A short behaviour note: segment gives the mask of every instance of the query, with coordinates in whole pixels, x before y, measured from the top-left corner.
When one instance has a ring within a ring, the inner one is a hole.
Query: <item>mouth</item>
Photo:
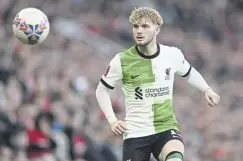
[[[141,41],[145,38],[141,36],[137,36],[136,39],[139,41]]]

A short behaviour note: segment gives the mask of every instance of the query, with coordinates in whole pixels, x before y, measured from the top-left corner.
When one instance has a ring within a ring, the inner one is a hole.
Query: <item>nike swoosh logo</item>
[[[141,74],[137,75],[133,75],[132,74],[131,79],[134,79],[141,75]]]

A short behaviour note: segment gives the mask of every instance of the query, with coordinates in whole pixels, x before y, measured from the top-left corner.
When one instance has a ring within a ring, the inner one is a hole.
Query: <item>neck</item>
[[[145,55],[149,56],[153,55],[157,52],[158,48],[157,50],[157,45],[156,41],[152,40],[154,41],[151,41],[148,45],[144,46],[139,46],[138,44],[138,50]]]

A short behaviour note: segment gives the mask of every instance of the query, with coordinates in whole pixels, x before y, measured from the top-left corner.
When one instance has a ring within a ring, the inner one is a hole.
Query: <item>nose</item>
[[[142,29],[143,28],[139,27],[137,29],[137,34],[140,35],[142,34]]]

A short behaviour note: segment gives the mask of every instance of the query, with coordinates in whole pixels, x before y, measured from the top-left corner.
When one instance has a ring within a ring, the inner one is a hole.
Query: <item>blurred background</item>
[[[177,78],[175,86],[175,109],[177,118],[180,122],[186,148],[185,161],[242,161],[243,155],[243,119],[242,115],[243,107],[242,83],[243,79],[243,19],[242,12],[243,0],[105,0],[0,0],[0,149],[1,161],[121,161],[122,143],[122,138],[112,134],[109,126],[97,103],[95,96],[95,90],[100,78],[114,54],[133,45],[131,34],[131,27],[128,22],[128,16],[134,7],[143,6],[152,7],[158,10],[164,18],[165,23],[158,38],[158,42],[179,47],[192,65],[199,70],[208,82],[221,96],[220,105],[216,108],[209,108],[206,104],[202,93],[188,85],[182,78]],[[36,46],[29,46],[20,44],[13,35],[12,28],[12,22],[15,15],[22,9],[28,7],[36,7],[46,13],[51,24],[51,31],[49,37],[43,44]],[[116,88],[112,93],[112,102],[115,113],[120,118],[124,117],[123,95],[120,89]]]

